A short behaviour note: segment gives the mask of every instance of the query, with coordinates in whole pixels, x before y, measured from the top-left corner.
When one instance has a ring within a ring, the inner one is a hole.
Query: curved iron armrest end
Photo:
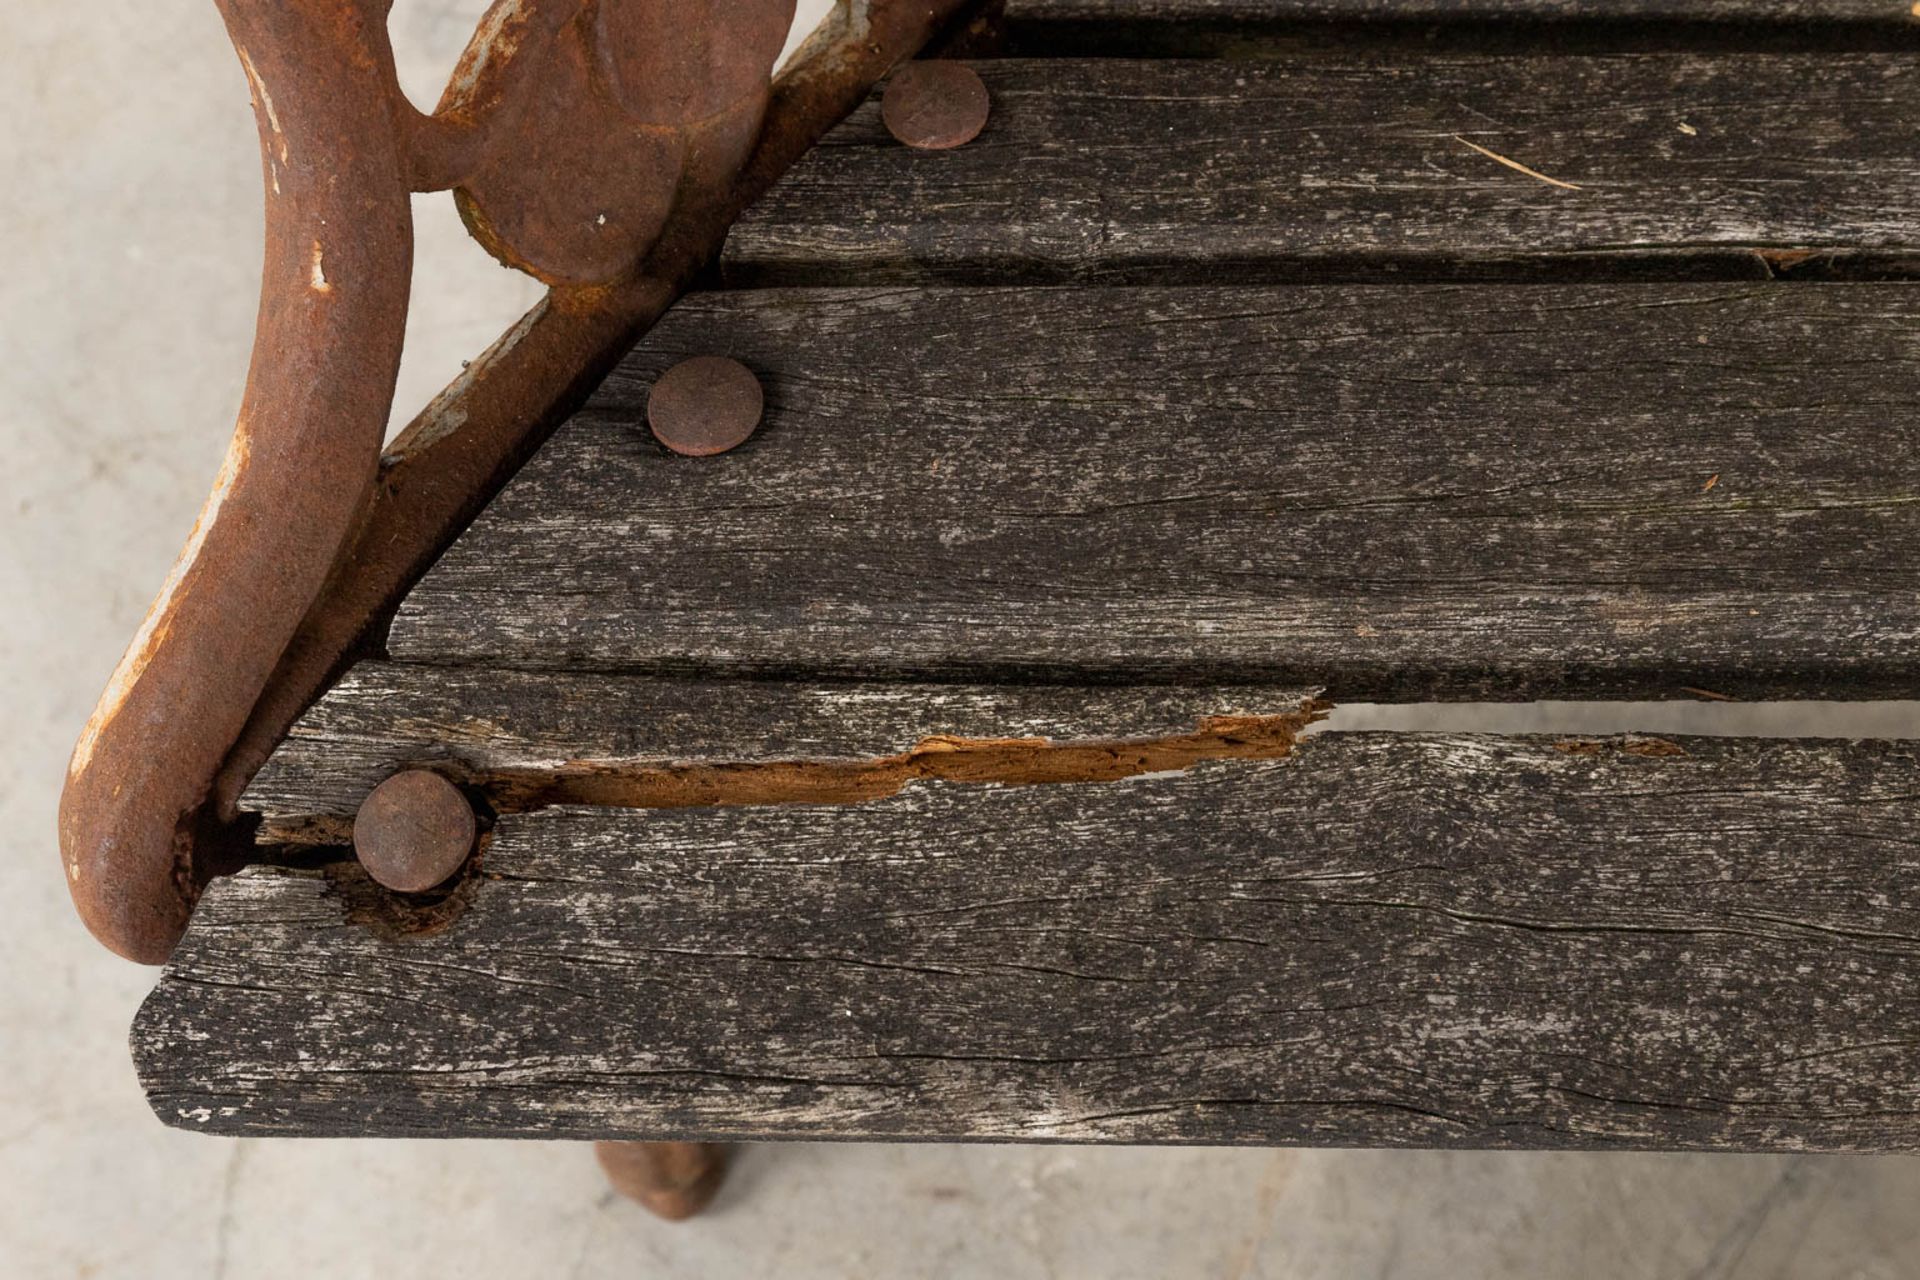
[[[83,921],[109,949],[143,964],[167,960],[206,881],[247,861],[252,836],[235,808],[246,783],[296,719],[336,678],[412,585],[531,453],[717,255],[732,221],[881,79],[969,8],[965,0],[845,0],[776,80],[770,75],[793,18],[795,0],[495,0],[431,117],[412,107],[398,87],[385,21],[392,0],[217,0],[254,94],[266,189],[266,252],[254,354],[238,423],[221,474],[176,565],[77,743],[60,805],[59,840],[69,887]],[[498,258],[553,285],[551,293],[430,405],[380,457],[403,341],[413,253],[409,193],[450,187],[477,239]],[[570,180],[585,155],[622,155],[627,165],[586,185]]]

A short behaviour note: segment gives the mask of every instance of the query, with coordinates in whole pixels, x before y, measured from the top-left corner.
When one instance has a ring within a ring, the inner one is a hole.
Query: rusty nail
[[[703,356],[687,359],[672,367],[653,384],[647,404],[648,424],[660,442],[675,453],[695,457],[715,456],[737,447],[753,434],[760,422],[764,406],[763,392],[757,377],[740,362],[724,357]]]
[[[362,803],[354,820],[353,839],[357,856],[372,878],[387,888],[402,892],[423,892],[445,881],[461,867],[476,841],[476,823],[473,810],[461,792],[447,779],[426,770],[409,770],[394,775],[377,786]]]
[[[984,83],[972,69],[960,63],[941,60],[909,62],[894,75],[882,98],[882,118],[891,135],[901,143],[918,149],[941,150],[958,147],[974,139],[984,127],[990,111],[990,98]]]

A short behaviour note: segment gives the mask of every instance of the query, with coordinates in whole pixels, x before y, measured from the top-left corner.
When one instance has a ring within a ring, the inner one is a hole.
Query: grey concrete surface
[[[586,1150],[565,1144],[223,1141],[165,1130],[147,1112],[129,1066],[125,1028],[153,974],[114,959],[87,938],[68,906],[54,850],[53,808],[72,738],[180,544],[217,466],[238,400],[250,338],[260,238],[259,173],[244,83],[207,0],[162,0],[154,5],[11,5],[0,48],[0,396],[0,727],[0,1112],[0,1280],[52,1277],[654,1276],[911,1277],[1902,1277],[1920,1274],[1920,1166],[1898,1158],[1764,1158],[843,1146],[754,1148],[711,1216],[683,1226],[662,1225],[609,1194]],[[421,201],[420,279],[399,408],[408,413],[530,301],[535,290],[466,245],[443,197]],[[478,0],[398,0],[392,22],[410,91],[429,99],[478,13]]]

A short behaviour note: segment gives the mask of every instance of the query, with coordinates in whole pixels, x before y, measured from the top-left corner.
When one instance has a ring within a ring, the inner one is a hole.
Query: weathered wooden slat
[[[1899,285],[777,291],[702,295],[682,303],[413,591],[390,633],[395,657],[425,663],[670,673],[1244,683],[1323,687],[1337,700],[1435,695],[1675,697],[1688,685],[1740,696],[1906,696],[1920,627],[1920,296]],[[741,357],[763,377],[767,422],[741,450],[704,461],[667,455],[643,428],[646,387],[679,357],[712,351]]]
[[[928,771],[1031,772],[1035,744],[1110,744],[1076,764],[1048,755],[1049,765],[1139,772],[1210,755],[1282,753],[1309,717],[1312,693],[1269,688],[1002,686],[675,680],[362,662],[302,718],[249,786],[240,807],[261,817],[264,840],[345,843],[356,808],[376,784],[403,768],[426,767],[461,781],[502,811],[549,801],[560,788],[625,789],[624,803],[711,803],[718,796],[783,786],[789,794],[821,796],[840,785],[868,795]]]
[[[1254,64],[1197,60],[1013,60],[978,64],[996,103],[985,134],[955,152],[920,153],[892,141],[871,101],[790,172],[731,232],[722,269],[734,285],[1035,282],[1232,283],[1374,279],[1565,279],[1571,276],[1763,278],[1772,274],[1913,275],[1920,260],[1920,162],[1911,123],[1920,107],[1920,62],[1909,54],[1329,57]]]
[[[918,787],[869,805],[620,811],[556,810],[502,820],[461,911],[428,940],[348,921],[379,920],[376,897],[350,867],[254,870],[214,884],[133,1029],[135,1059],[155,1110],[170,1123],[221,1133],[829,1137],[1785,1150],[1920,1147],[1919,749],[1911,744],[1710,740],[1596,742],[1342,734],[1316,738],[1289,761],[1215,762],[1186,773],[1085,787]]]

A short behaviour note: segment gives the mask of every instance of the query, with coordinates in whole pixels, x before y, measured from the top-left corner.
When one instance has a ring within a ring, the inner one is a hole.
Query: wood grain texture
[[[133,1029],[134,1055],[154,1109],[169,1123],[216,1133],[663,1138],[727,1136],[1774,1150],[1911,1149],[1920,1144],[1920,864],[1915,744],[1711,740],[1585,742],[1338,734],[1314,739],[1291,761],[1215,763],[1178,775],[1079,787],[919,787],[873,805],[658,811],[560,810],[502,820],[462,912],[431,938],[395,938],[346,919],[366,890],[349,868],[256,868],[214,884]]]
[[[931,742],[951,754],[970,742],[1019,741],[1140,743],[1192,734],[1203,720],[1294,716],[1311,700],[1311,692],[1268,688],[1001,686],[747,681],[693,681],[361,662],[300,721],[244,793],[240,807],[261,817],[267,839],[339,841],[362,800],[380,781],[405,768],[429,768],[474,788],[501,809],[530,800],[541,776],[592,771],[628,776],[692,766],[737,770],[747,782],[756,767],[794,762],[858,764],[905,753]]]
[[[1920,62],[1911,54],[1327,57],[1255,63],[1196,60],[1016,60],[978,63],[995,105],[983,136],[954,152],[920,153],[891,140],[870,101],[803,160],[733,228],[722,265],[733,285],[1028,282],[1235,283],[1373,279],[1764,278],[1770,275],[1912,275],[1920,257],[1920,160],[1911,123],[1920,107]],[[1527,175],[1474,148],[1483,148],[1554,180]]]
[[[670,673],[1324,686],[1332,699],[1563,696],[1675,697],[1688,685],[1737,696],[1905,696],[1920,630],[1920,298],[1899,285],[772,291],[694,296],[677,307],[409,596],[389,637],[394,657],[427,664]],[[761,431],[736,453],[698,461],[667,455],[643,428],[646,387],[678,358],[707,351],[740,357],[763,378],[769,406]]]

